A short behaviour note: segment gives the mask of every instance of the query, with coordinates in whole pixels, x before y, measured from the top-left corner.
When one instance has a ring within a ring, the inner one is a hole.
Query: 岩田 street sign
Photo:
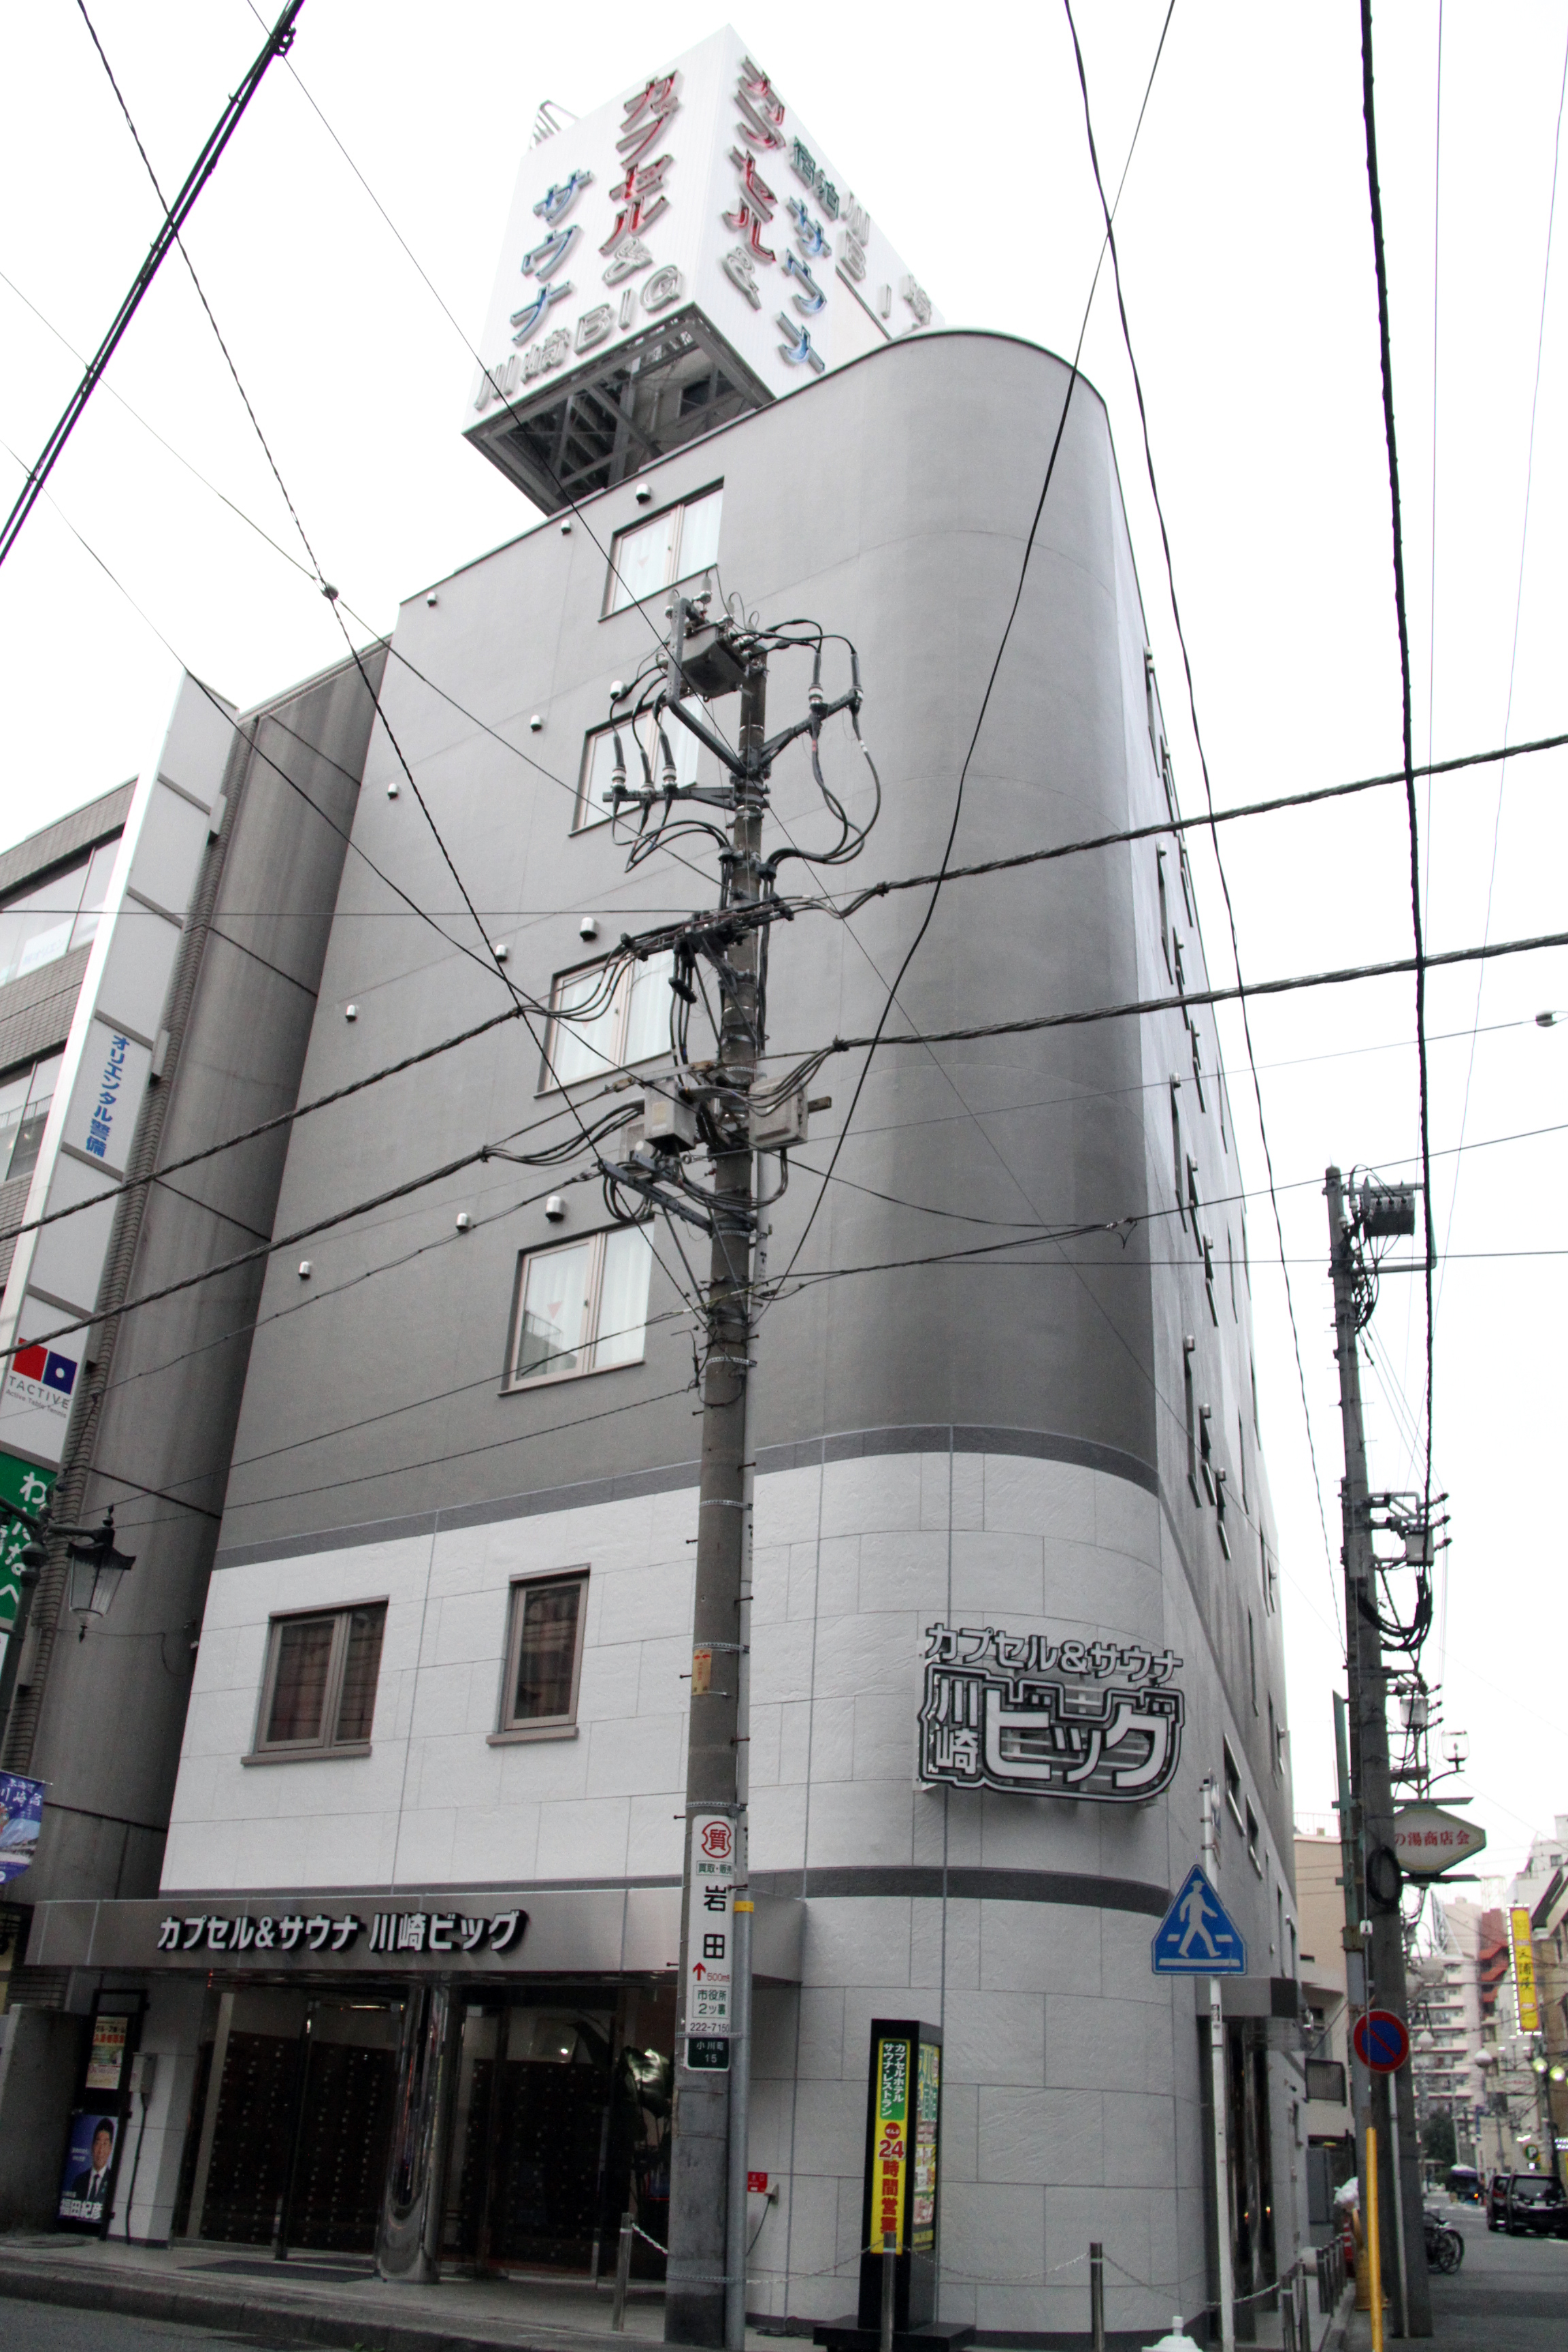
[[[1154,1973],[1199,1976],[1246,1975],[1246,1945],[1199,1864],[1194,1865],[1152,1942],[1152,1967]]]
[[[688,2066],[723,2072],[729,2065],[729,2042],[731,2032],[731,1943],[734,1884],[734,1824],[728,1815],[707,1811],[692,1814],[690,1824],[691,1859],[689,1910],[685,1957],[685,2032],[688,2041]]]

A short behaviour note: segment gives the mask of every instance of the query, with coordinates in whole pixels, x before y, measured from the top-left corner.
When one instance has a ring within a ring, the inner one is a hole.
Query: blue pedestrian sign
[[[1246,1942],[1226,1914],[1199,1864],[1194,1865],[1152,1942],[1152,1966],[1154,1973],[1198,1976],[1246,1975]]]

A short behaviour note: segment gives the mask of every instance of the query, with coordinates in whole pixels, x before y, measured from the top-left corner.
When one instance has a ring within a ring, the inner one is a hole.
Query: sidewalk
[[[631,2285],[623,2335],[610,2330],[611,2286],[542,2279],[450,2278],[436,2287],[395,2284],[377,2280],[363,2258],[296,2254],[279,2263],[263,2249],[196,2247],[149,2248],[50,2233],[0,2236],[0,2295],[199,2326],[252,2338],[344,2347],[346,2352],[617,2352],[617,2347],[663,2342],[664,2291],[661,2285]],[[1345,2312],[1320,2316],[1313,2287],[1311,2352],[1343,2352]],[[1258,2352],[1279,2352],[1283,2322],[1279,2313],[1259,2315]],[[779,2337],[750,2327],[747,2352],[776,2352]]]

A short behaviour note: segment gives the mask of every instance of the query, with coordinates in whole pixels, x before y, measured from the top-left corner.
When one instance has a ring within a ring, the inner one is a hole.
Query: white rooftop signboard
[[[550,511],[621,479],[688,441],[896,338],[941,322],[924,291],[740,36],[728,27],[529,151],[520,175],[465,423],[468,436]]]

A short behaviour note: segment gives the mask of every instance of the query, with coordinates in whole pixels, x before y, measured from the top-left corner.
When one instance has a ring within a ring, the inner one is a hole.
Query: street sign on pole
[[[1391,2074],[1405,2064],[1410,2053],[1409,2033],[1404,2021],[1392,2011],[1371,2008],[1357,2021],[1352,2037],[1356,2055],[1372,2074]]]
[[[1246,1974],[1246,1945],[1199,1864],[1194,1865],[1152,1941],[1152,1966],[1153,1973],[1207,1977]]]
[[[1439,1806],[1422,1801],[1400,1805],[1394,1811],[1394,1850],[1401,1869],[1408,1878],[1433,1879],[1481,1852],[1488,1841],[1483,1828]]]
[[[728,1813],[695,1811],[690,1818],[690,1893],[685,1966],[687,2065],[700,2070],[727,2070],[732,2022],[732,1947],[735,1842],[733,1819]]]

